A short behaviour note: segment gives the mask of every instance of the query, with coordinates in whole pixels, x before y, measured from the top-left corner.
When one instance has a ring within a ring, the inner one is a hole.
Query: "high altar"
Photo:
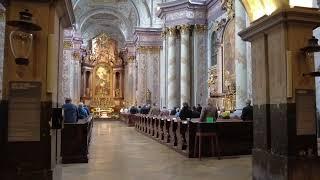
[[[87,55],[83,58],[82,67],[82,78],[83,82],[82,91],[82,100],[89,104],[94,113],[95,116],[99,118],[108,118],[116,114],[121,107],[123,103],[123,61],[119,54],[117,50],[117,42],[105,34],[102,34],[92,40],[92,45],[91,50],[87,51]]]

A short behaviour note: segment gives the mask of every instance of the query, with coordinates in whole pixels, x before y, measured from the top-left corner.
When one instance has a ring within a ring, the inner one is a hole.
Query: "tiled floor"
[[[133,127],[125,127],[122,123],[115,121],[111,122],[95,122],[93,133],[93,138],[90,151],[90,160],[88,164],[79,164],[63,165],[62,171],[63,173],[63,180],[236,180],[247,180],[251,179],[251,156],[244,157],[230,158],[221,160],[211,159],[203,159],[201,162],[196,159],[189,159],[149,138],[136,132]]]

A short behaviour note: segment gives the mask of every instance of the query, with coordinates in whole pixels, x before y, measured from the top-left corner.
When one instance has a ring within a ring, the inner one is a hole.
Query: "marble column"
[[[143,47],[141,47],[138,49],[137,58],[138,67],[137,72],[138,70],[137,76],[138,76],[137,92],[136,96],[138,105],[142,105],[146,103],[147,82],[146,63],[147,56],[146,54],[147,52],[145,48]]]
[[[167,88],[166,83],[166,75],[167,77],[166,68],[166,55],[167,57],[166,50],[166,42],[167,40],[166,31],[164,31],[162,32],[163,46],[161,50],[160,65],[160,107],[167,106],[166,95],[167,94],[166,91]]]
[[[172,109],[173,108],[179,105],[178,92],[178,83],[179,83],[177,75],[176,56],[175,44],[176,32],[176,28],[174,27],[172,27],[168,29],[168,91],[168,108]]]
[[[207,27],[204,25],[195,25],[194,28],[194,43],[193,47],[194,51],[194,58],[193,65],[194,69],[193,72],[193,80],[194,84],[193,88],[193,103],[196,104],[200,104],[203,106],[206,104],[208,91],[208,82],[207,84],[208,76],[207,54]]]
[[[147,89],[149,89],[151,93],[151,103],[156,103],[159,107],[160,97],[160,87],[159,70],[160,64],[159,66],[160,56],[160,47],[158,46],[154,46],[152,47],[148,47],[147,51],[146,61],[147,85]]]
[[[183,26],[179,26],[181,39],[181,51],[180,70],[180,98],[181,96],[180,102],[181,104],[185,102],[189,104],[190,106],[191,101],[191,97],[190,99],[191,93],[190,88],[191,84],[190,80],[191,80],[190,76],[191,72],[190,67],[190,55],[189,51],[190,35],[190,25],[181,25]]]
[[[0,3],[0,101],[2,98],[2,87],[3,83],[2,85],[3,75],[3,68],[4,52],[4,46],[5,30],[5,20],[4,7],[2,10],[2,6]]]
[[[127,93],[128,93],[127,97],[127,101],[128,105],[133,105],[135,102],[135,93],[136,89],[134,85],[136,81],[135,80],[135,58],[132,56],[128,58],[128,66],[127,87]]]
[[[235,64],[236,86],[236,109],[241,109],[246,106],[245,102],[248,97],[247,94],[247,76],[246,47],[246,42],[242,41],[242,40],[238,34],[241,31],[246,28],[246,13],[244,8],[240,1],[241,0],[235,0]]]
[[[59,74],[60,78],[59,83],[59,102],[63,104],[65,100],[65,98],[71,98],[70,89],[70,84],[71,78],[70,74],[71,64],[71,50],[72,44],[70,40],[65,40],[64,42],[63,57],[62,61],[59,64]]]

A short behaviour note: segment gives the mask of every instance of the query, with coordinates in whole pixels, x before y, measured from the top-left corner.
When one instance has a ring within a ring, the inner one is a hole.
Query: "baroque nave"
[[[0,0],[0,180],[70,180],[105,179],[120,180],[163,179],[186,180],[190,179],[247,180],[320,180],[320,80],[320,47],[318,41],[320,37],[320,0],[28,0]]]

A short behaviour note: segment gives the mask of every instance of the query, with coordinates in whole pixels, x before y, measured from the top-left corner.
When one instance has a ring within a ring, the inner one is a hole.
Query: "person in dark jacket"
[[[133,105],[130,109],[130,114],[137,114],[138,113],[138,109],[134,106]]]
[[[187,120],[187,118],[192,118],[192,112],[190,108],[189,107],[188,103],[184,102],[183,105],[182,109],[180,111],[179,116],[181,120]]]
[[[193,105],[192,112],[192,118],[200,118],[200,113],[202,112],[198,112],[196,107],[194,106]],[[202,108],[201,107],[201,109],[202,109]]]
[[[148,114],[149,112],[147,105],[145,105],[141,108],[140,113],[141,114]]]
[[[65,103],[62,107],[64,111],[64,123],[75,123],[77,122],[78,110],[76,105],[72,104],[72,102],[71,98],[67,98],[65,99]]]
[[[243,108],[242,112],[241,119],[245,121],[252,121],[253,119],[253,106],[251,106],[251,100],[247,100],[246,103],[246,107]]]
[[[175,116],[177,112],[176,110],[177,108],[178,107],[174,107],[170,112],[170,116]]]
[[[196,109],[200,114],[202,110],[202,106],[199,104],[198,104]]]

